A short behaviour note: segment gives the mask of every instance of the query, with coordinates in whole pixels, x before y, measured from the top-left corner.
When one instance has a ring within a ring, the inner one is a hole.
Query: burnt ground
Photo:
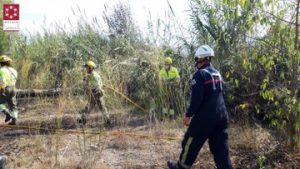
[[[0,154],[7,156],[7,168],[37,169],[44,168],[81,169],[91,168],[92,169],[162,169],[166,168],[166,161],[177,159],[181,149],[180,145],[185,129],[180,123],[180,120],[150,121],[147,117],[139,115],[135,115],[126,110],[116,110],[112,112],[112,118],[114,124],[112,128],[106,128],[102,122],[101,114],[96,112],[89,116],[89,120],[86,126],[81,126],[76,122],[77,114],[77,108],[65,106],[62,104],[55,104],[45,102],[37,104],[30,103],[30,106],[23,104],[17,127],[8,127],[1,119],[0,126]],[[232,124],[229,130],[230,138],[230,152],[231,158],[234,168],[239,169],[257,169],[261,168],[268,169],[295,169],[300,168],[300,153],[289,153],[285,145],[273,136],[270,131],[259,126],[243,126],[236,124]],[[197,160],[193,168],[198,169],[211,169],[215,168],[212,156],[206,143],[201,151]]]

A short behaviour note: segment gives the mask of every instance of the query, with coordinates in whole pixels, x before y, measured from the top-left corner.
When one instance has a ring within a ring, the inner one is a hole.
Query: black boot
[[[168,168],[171,169],[184,169],[184,168],[180,166],[177,162],[168,161],[167,164]]]
[[[178,169],[177,164],[177,163],[169,161],[167,163],[168,168],[171,169]]]
[[[8,123],[8,125],[16,125],[16,118],[12,118],[11,122]]]
[[[7,113],[6,112],[5,123],[6,123],[12,119],[12,117]]]

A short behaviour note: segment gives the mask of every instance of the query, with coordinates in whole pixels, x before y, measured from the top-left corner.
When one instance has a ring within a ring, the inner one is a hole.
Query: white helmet
[[[212,57],[214,56],[214,52],[212,48],[210,46],[206,45],[201,45],[203,46],[198,47],[197,51],[196,49],[195,57],[198,58]]]

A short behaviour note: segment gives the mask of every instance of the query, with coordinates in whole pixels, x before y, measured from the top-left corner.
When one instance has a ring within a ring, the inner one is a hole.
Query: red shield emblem
[[[19,4],[3,4],[3,20],[19,20]]]

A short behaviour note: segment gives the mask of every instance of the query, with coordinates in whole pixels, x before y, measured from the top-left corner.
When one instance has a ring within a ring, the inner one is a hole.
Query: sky
[[[15,4],[16,3],[20,4],[20,26],[21,32],[27,34],[29,33],[34,34],[38,32],[42,32],[44,27],[51,29],[55,27],[55,23],[66,28],[65,29],[69,30],[73,28],[68,22],[74,23],[78,20],[79,12],[78,8],[86,13],[87,16],[91,21],[94,16],[99,20],[102,20],[103,17],[104,7],[105,4],[112,8],[116,4],[120,2],[124,2],[129,3],[131,9],[136,23],[142,30],[146,27],[148,18],[150,14],[153,19],[160,18],[165,20],[165,13],[170,10],[167,0],[15,0]],[[188,4],[188,0],[169,0],[169,2],[171,5],[179,22],[185,24],[189,16],[187,11],[189,8]],[[75,16],[73,11],[75,11],[76,15]]]

